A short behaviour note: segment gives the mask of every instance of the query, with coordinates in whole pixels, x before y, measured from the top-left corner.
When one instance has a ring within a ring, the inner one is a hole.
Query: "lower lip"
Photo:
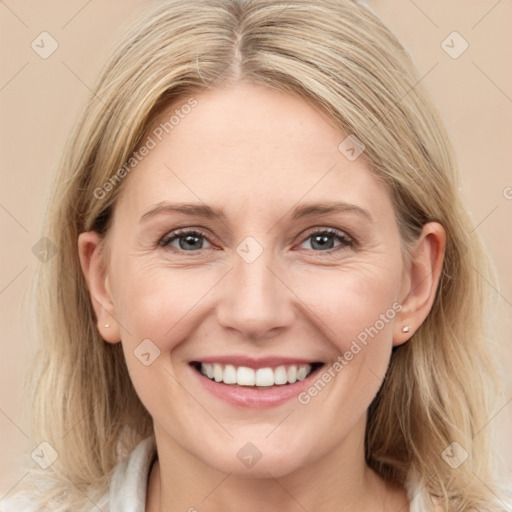
[[[274,407],[284,403],[289,400],[296,397],[311,385],[311,380],[319,371],[322,367],[317,368],[305,379],[292,384],[283,385],[272,387],[268,389],[259,389],[251,387],[241,387],[234,385],[229,385],[210,380],[209,378],[203,375],[196,369],[191,367],[192,372],[198,377],[205,389],[217,397],[234,406],[242,408],[263,408]]]

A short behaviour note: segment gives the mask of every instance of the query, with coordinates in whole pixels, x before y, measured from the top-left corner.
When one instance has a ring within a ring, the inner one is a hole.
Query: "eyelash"
[[[340,242],[339,246],[330,249],[314,251],[316,253],[329,255],[334,253],[341,249],[348,247],[352,248],[356,246],[356,241],[346,233],[333,228],[325,228],[321,229],[317,229],[308,233],[303,239],[300,245],[315,235],[327,234],[332,236]],[[159,247],[168,248],[178,253],[199,253],[204,249],[200,249],[191,251],[186,251],[170,246],[170,245],[174,240],[188,236],[202,237],[208,240],[208,235],[200,230],[196,229],[184,229],[180,230],[176,230],[164,236],[158,243]]]

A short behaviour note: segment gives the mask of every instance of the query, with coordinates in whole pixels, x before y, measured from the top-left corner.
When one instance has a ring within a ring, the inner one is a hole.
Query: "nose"
[[[293,305],[293,293],[287,285],[278,265],[266,256],[271,251],[263,251],[260,257],[250,263],[234,253],[234,268],[226,277],[224,284],[222,296],[217,308],[217,316],[219,324],[224,328],[234,330],[252,341],[274,337],[293,324],[295,317]]]

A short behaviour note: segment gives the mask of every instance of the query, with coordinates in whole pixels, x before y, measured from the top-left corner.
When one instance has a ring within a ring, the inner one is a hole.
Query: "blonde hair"
[[[377,472],[417,493],[411,510],[433,511],[439,505],[450,511],[503,511],[505,505],[496,497],[486,428],[497,387],[496,374],[485,337],[483,318],[486,301],[486,283],[493,278],[484,252],[458,196],[456,166],[442,122],[426,95],[407,52],[371,10],[350,0],[213,0],[171,0],[152,9],[126,32],[107,64],[84,113],[71,136],[55,183],[45,235],[58,247],[58,254],[41,268],[39,291],[41,344],[33,388],[34,439],[49,442],[60,456],[42,475],[34,471],[32,482],[45,482],[44,488],[34,483],[41,509],[47,504],[52,511],[85,510],[91,505],[83,493],[102,495],[112,467],[142,439],[152,434],[152,420],[133,389],[120,344],[113,345],[101,339],[77,252],[77,236],[87,230],[108,231],[113,207],[124,186],[122,181],[98,199],[97,191],[129,160],[159,112],[171,102],[197,94],[209,87],[224,86],[240,80],[260,84],[304,98],[329,115],[343,133],[355,135],[366,147],[364,157],[379,178],[389,184],[404,245],[413,241],[424,223],[435,219],[447,230],[448,240],[442,275],[432,311],[410,341],[393,352],[385,381],[369,410],[366,437],[366,461]],[[441,455],[455,441],[470,454],[461,466],[452,470]]]

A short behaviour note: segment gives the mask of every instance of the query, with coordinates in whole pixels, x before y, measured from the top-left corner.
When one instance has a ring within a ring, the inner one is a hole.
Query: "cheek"
[[[398,265],[393,266],[387,257],[385,262],[371,261],[345,264],[342,268],[311,266],[282,267],[279,276],[291,289],[283,289],[283,297],[295,311],[297,320],[284,335],[305,338],[304,333],[308,331],[307,342],[323,344],[326,354],[333,354],[333,360],[325,370],[332,368],[334,377],[323,385],[314,382],[301,401],[294,401],[291,406],[296,410],[296,421],[281,436],[269,441],[269,450],[281,453],[288,434],[308,445],[315,438],[315,452],[308,455],[313,458],[332,449],[332,439],[342,439],[363,415],[377,392],[388,363],[392,344],[391,331],[395,311],[392,306],[398,295],[400,270]],[[230,280],[221,280],[228,267],[199,266],[195,268],[172,268],[161,264],[141,263],[127,257],[115,267],[115,283],[119,318],[126,330],[123,334],[123,347],[133,383],[142,401],[158,424],[165,425],[175,438],[193,440],[203,436],[204,414],[178,383],[181,377],[180,362],[186,359],[188,341],[200,338],[202,344],[208,342],[209,326],[215,339],[221,327],[215,323],[215,309],[219,304],[215,297],[225,296]],[[151,339],[162,354],[147,368],[132,355],[143,339]],[[213,433],[210,438],[212,454],[218,452],[218,440]],[[251,435],[258,431],[258,421],[246,426]],[[217,426],[212,424],[212,433]]]
[[[119,263],[115,276],[116,313],[124,328],[122,334],[123,344],[134,347],[144,339],[151,339],[162,352],[170,350],[182,340],[184,327],[201,307],[201,301],[215,285],[218,280],[218,273],[202,268],[175,269],[166,267],[161,263],[134,261],[128,259]]]
[[[391,335],[394,318],[401,307],[398,302],[401,279],[401,267],[397,265],[371,262],[373,264],[352,264],[339,269],[325,269],[296,276],[294,280],[294,290],[318,319],[317,323],[322,329],[326,338],[342,353],[349,349],[354,340],[358,340],[364,345],[365,341],[376,338],[391,341]]]
[[[295,267],[282,269],[282,278],[294,292],[288,298],[291,307],[295,308],[300,321],[305,321],[322,331],[326,339],[341,352],[348,350],[352,341],[357,339],[364,343],[366,337],[375,338],[375,328],[384,336],[390,333],[400,286],[401,266],[390,264],[390,258],[381,261],[375,258],[370,262],[350,262],[338,267]],[[128,257],[118,260],[114,274],[116,305],[116,315],[123,326],[123,342],[133,347],[148,337],[163,351],[170,350],[188,336],[184,329],[194,329],[189,325],[192,318],[198,319],[207,309],[214,311],[216,304],[212,303],[212,298],[224,285],[221,280],[226,268],[202,266],[183,268],[166,267],[160,262],[143,261]],[[210,293],[215,287],[217,292]]]
[[[393,326],[395,318],[402,306],[398,303],[401,267],[373,265],[364,265],[342,271],[318,272],[308,280],[304,279],[299,292],[318,318],[317,324],[321,329],[326,340],[336,349],[337,355],[328,363],[306,391],[298,399],[311,416],[323,418],[326,424],[331,425],[331,434],[343,437],[349,427],[354,425],[365,412],[376,395],[386,373],[391,354]]]

